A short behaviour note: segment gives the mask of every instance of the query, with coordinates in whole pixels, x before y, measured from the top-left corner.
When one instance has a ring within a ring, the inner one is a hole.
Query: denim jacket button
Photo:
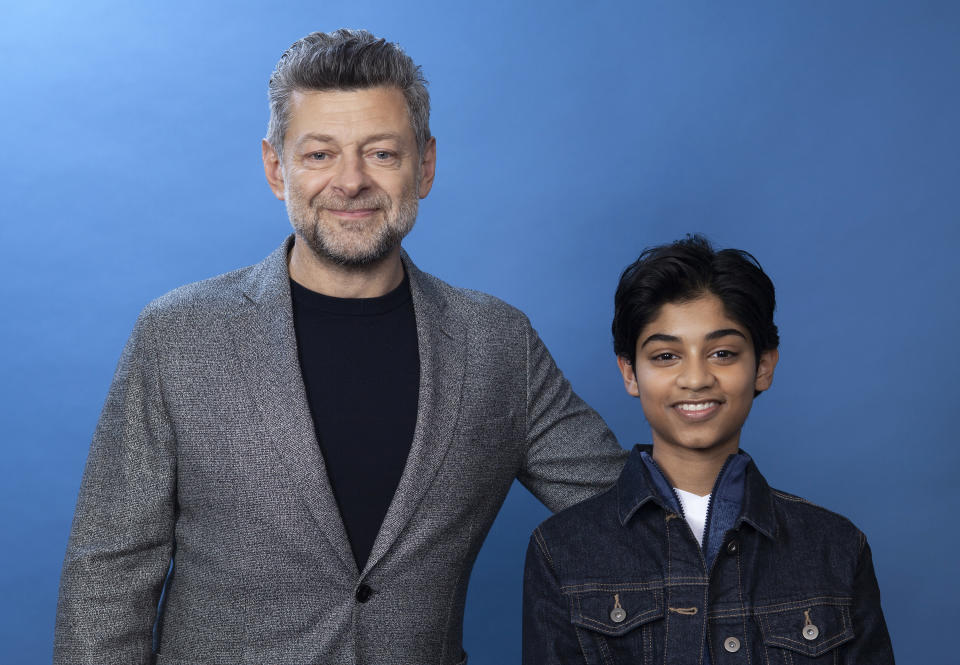
[[[626,613],[624,609],[618,607],[613,609],[610,613],[610,619],[615,623],[620,623],[624,621],[626,617]]]
[[[811,641],[816,639],[819,635],[819,631],[818,627],[812,624],[806,624],[803,629],[802,634],[805,639]]]
[[[723,644],[726,651],[732,653],[739,651],[741,645],[740,641],[737,637],[731,636],[725,639]]]
[[[732,555],[737,554],[739,547],[737,540],[731,540],[727,545],[727,552]]]

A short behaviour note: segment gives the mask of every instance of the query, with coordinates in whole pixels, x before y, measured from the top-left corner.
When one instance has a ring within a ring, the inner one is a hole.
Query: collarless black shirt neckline
[[[376,315],[386,313],[412,301],[408,275],[404,271],[404,277],[400,284],[392,290],[384,295],[370,298],[342,298],[331,296],[314,291],[302,285],[291,278],[291,297],[293,301],[295,311],[300,308],[333,314],[348,316]]]
[[[417,331],[409,278],[406,272],[400,285],[383,296],[371,298],[338,298],[314,292],[291,279],[291,298],[299,359],[306,395],[327,474],[359,571],[363,570],[381,525],[398,486],[412,444],[418,404],[420,370]]]

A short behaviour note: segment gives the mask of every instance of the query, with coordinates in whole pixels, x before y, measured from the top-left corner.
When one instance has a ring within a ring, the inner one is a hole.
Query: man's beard
[[[319,259],[347,268],[360,269],[378,263],[394,250],[414,226],[418,210],[418,182],[404,190],[396,205],[386,193],[378,192],[354,198],[345,198],[318,194],[308,202],[298,192],[288,189],[285,197],[288,214],[298,237],[302,238]],[[324,211],[333,210],[358,210],[373,209],[377,211],[371,218],[352,220],[337,218]],[[376,219],[383,214],[384,219]]]

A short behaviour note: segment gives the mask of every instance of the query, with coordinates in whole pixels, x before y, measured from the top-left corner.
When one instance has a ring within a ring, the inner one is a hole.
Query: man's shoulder
[[[148,303],[141,314],[141,320],[162,322],[171,321],[197,325],[210,321],[225,320],[240,309],[248,298],[266,301],[275,300],[277,295],[288,288],[289,277],[286,267],[286,256],[290,242],[289,238],[260,262],[209,278],[187,284],[174,289]]]
[[[442,279],[424,271],[417,270],[417,277],[425,295],[442,302],[468,321],[529,326],[529,320],[521,310],[497,297],[481,291],[452,285]]]
[[[161,320],[186,317],[193,318],[216,318],[233,311],[242,303],[243,293],[241,286],[245,278],[255,266],[248,266],[230,272],[180,286],[156,298],[147,304],[141,316],[148,319]]]

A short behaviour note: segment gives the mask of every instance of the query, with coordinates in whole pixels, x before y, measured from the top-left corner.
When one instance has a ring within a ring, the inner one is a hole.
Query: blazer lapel
[[[404,251],[401,258],[409,276],[416,321],[420,362],[420,382],[416,425],[410,452],[397,489],[373,546],[364,570],[364,575],[383,557],[408,524],[442,464],[451,440],[459,409],[465,362],[465,331],[463,323],[447,306],[445,299],[429,276],[420,273]]]
[[[292,310],[286,255],[291,244],[289,240],[249,272],[242,284],[247,300],[234,318],[234,339],[246,385],[270,436],[270,442],[287,470],[291,484],[302,494],[307,506],[346,568],[356,578],[358,571],[336,501],[331,490],[324,461],[317,440],[307,400],[298,357]]]

